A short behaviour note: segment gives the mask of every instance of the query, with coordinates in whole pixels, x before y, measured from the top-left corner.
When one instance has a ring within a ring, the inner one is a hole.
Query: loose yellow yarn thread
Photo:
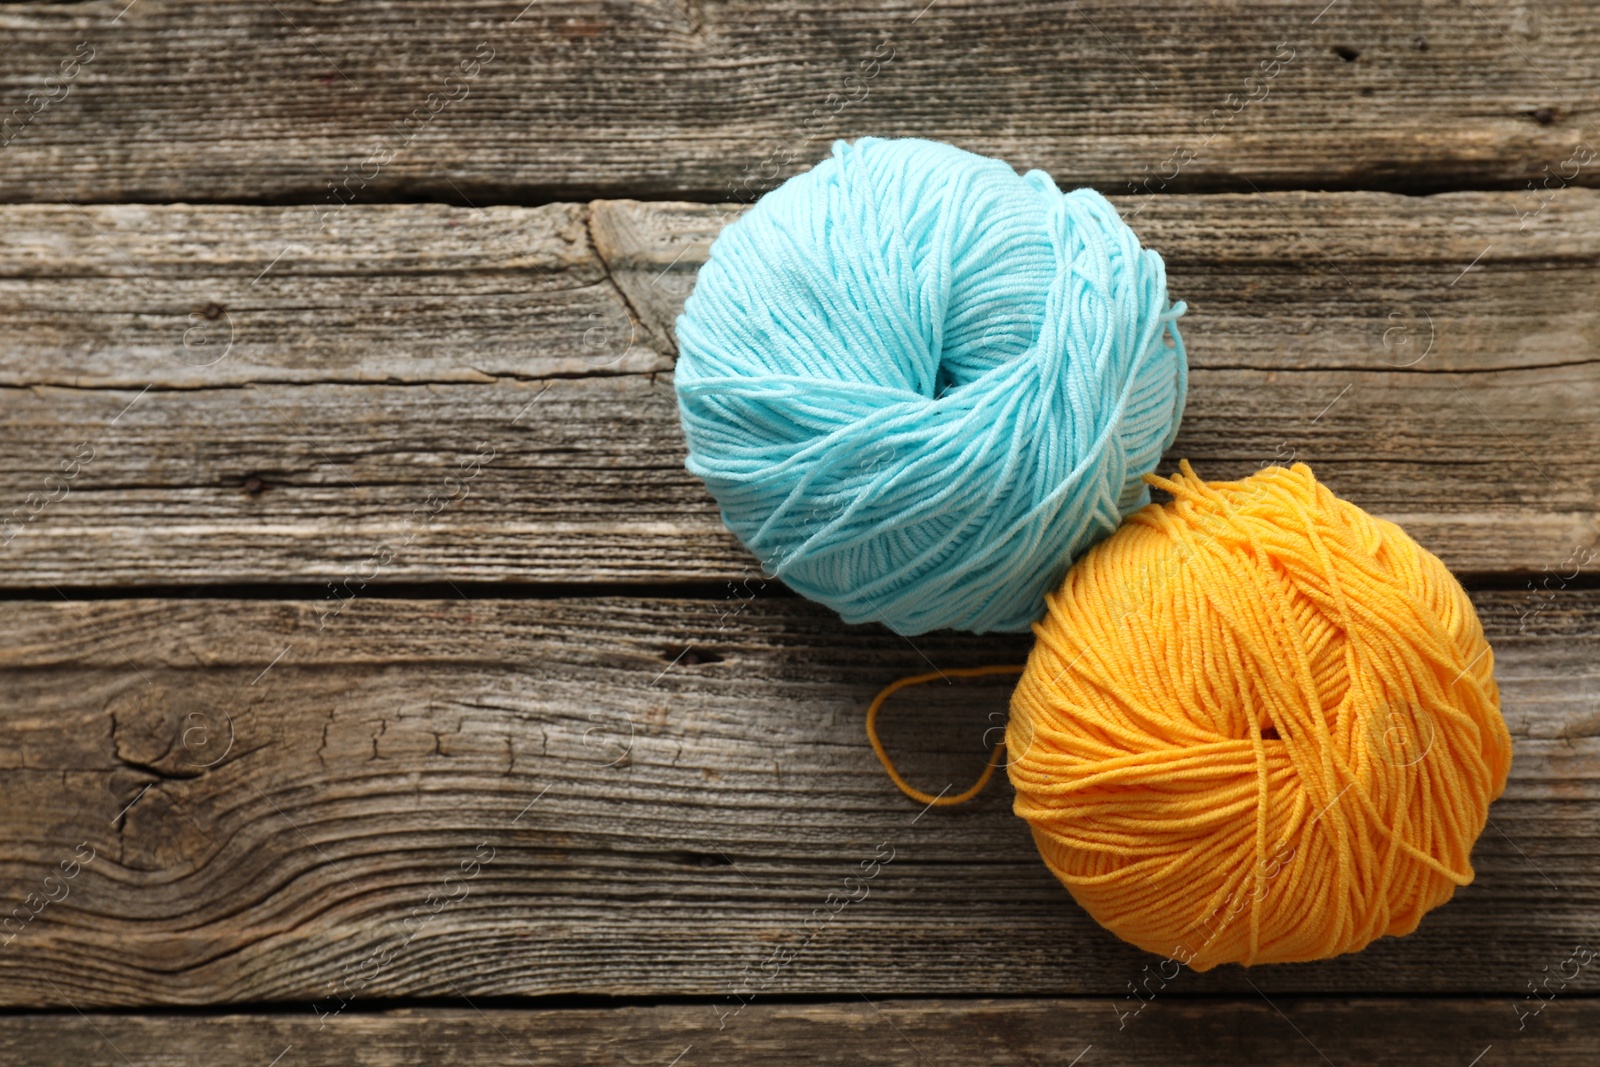
[[[1334,496],[1304,465],[1268,468],[1238,483],[1205,483],[1186,462],[1172,479],[1147,478],[1175,499],[1140,510],[1074,565],[1034,629],[1037,640],[1012,699],[1006,739],[1017,814],[1027,820],[1045,863],[1095,920],[1128,942],[1204,971],[1226,961],[1252,964],[1320,959],[1359,950],[1380,936],[1405,934],[1473,877],[1469,854],[1508,778],[1512,744],[1500,712],[1491,652],[1468,597],[1443,564],[1396,527]],[[929,803],[895,772],[868,719],[874,749],[903,792]],[[975,797],[1000,760],[999,748],[979,784],[948,803]],[[874,702],[873,715],[895,689],[938,676],[897,681]]]
[[[1006,745],[1004,739],[994,747],[991,759],[973,786],[961,793],[952,796],[929,794],[910,785],[898,771],[876,732],[876,719],[883,705],[894,693],[906,687],[928,683],[938,679],[947,681],[953,677],[977,677],[998,674],[1020,674],[1026,669],[1026,665],[992,665],[979,667],[935,671],[902,678],[883,688],[869,706],[866,717],[866,730],[870,744],[891,781],[908,797],[929,806],[951,806],[965,803],[980,794],[987,785],[1001,761]]]

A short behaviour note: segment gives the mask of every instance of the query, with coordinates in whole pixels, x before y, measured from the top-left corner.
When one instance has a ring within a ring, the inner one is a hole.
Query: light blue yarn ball
[[[1150,499],[1140,476],[1153,469],[1176,435],[1187,384],[1186,359],[1159,254],[1143,248],[1109,203],[1092,189],[1063,194],[1040,169],[1020,176],[1005,163],[934,141],[866,139],[835,143],[831,157],[767,195],[718,237],[676,327],[680,353],[674,379],[693,472],[720,503],[724,521],[772,575],[853,623],[879,621],[906,635],[947,628],[977,631],[1026,631],[1073,559]]]

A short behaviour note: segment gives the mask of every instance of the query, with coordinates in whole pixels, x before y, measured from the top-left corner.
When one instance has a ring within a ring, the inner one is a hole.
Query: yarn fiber
[[[1320,959],[1360,949],[1380,936],[1409,934],[1425,914],[1474,878],[1469,853],[1507,779],[1512,751],[1493,675],[1493,656],[1468,597],[1440,561],[1395,527],[1334,496],[1304,465],[1268,469],[1237,483],[1203,483],[1186,462],[1172,480],[1150,479],[1175,499],[1144,508],[1082,558],[1052,595],[1011,706],[1007,737],[1016,813],[1028,821],[1044,861],[1092,917],[1128,942],[1203,970],[1228,961],[1250,964]]]
[[[880,620],[904,635],[950,627],[978,632],[1026,630],[1074,557],[1150,499],[1140,476],[1153,468],[1176,434],[1186,390],[1186,361],[1160,255],[1143,248],[1106,199],[1089,189],[1062,194],[1044,171],[1019,175],[1005,163],[931,141],[867,139],[835,143],[831,157],[767,195],[719,236],[677,323],[676,391],[689,448],[687,467],[710,488],[726,524],[774,576],[854,623]]]

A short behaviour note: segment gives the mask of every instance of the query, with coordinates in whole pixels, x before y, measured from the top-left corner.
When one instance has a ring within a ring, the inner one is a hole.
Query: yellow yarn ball
[[[1085,909],[1118,937],[1203,971],[1223,962],[1250,964],[1318,959],[1359,950],[1378,937],[1411,933],[1425,914],[1474,878],[1469,854],[1507,780],[1512,750],[1493,676],[1493,657],[1468,597],[1443,564],[1396,527],[1334,496],[1304,465],[1268,469],[1237,483],[1205,483],[1186,464],[1171,480],[1149,479],[1175,499],[1143,508],[1076,563],[1053,595],[1013,700],[1006,740],[1017,814],[1028,820],[1044,861]]]

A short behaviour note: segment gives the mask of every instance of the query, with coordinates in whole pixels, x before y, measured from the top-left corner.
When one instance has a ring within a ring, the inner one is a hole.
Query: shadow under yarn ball
[[[1020,175],[1003,162],[930,141],[865,139],[834,144],[833,155],[768,195],[718,237],[676,327],[680,350],[675,381],[692,470],[717,498],[724,520],[769,572],[852,623],[879,621],[906,635],[949,627],[978,632],[1027,630],[1074,558],[1150,500],[1143,481],[1177,434],[1187,383],[1185,355],[1160,256],[1142,246],[1107,201],[1090,189],[1062,194],[1043,170]]]

